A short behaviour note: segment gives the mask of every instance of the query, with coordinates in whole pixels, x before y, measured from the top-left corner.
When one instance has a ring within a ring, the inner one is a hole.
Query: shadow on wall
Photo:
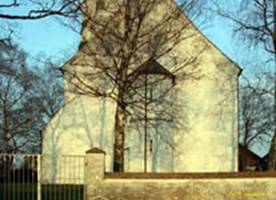
[[[65,160],[58,160],[60,156],[65,156],[84,155],[86,149],[93,147],[102,147],[110,155],[112,155],[112,150],[113,126],[109,126],[113,123],[112,113],[113,109],[112,104],[104,100],[81,96],[76,98],[58,111],[47,126],[44,132],[42,154],[46,157],[43,161],[43,166],[47,175],[47,179],[54,181],[63,173],[60,169],[60,164]],[[108,156],[106,161],[108,169],[111,169],[110,163],[112,163],[111,156]],[[107,108],[108,106],[108,113],[107,114]]]

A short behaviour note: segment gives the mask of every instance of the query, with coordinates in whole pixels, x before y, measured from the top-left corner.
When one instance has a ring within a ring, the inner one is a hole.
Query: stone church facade
[[[169,52],[149,62],[146,57],[139,65],[143,66],[143,70],[151,76],[155,74],[162,75],[167,74],[167,85],[172,83],[172,88],[168,94],[170,101],[164,103],[164,108],[172,113],[172,120],[164,122],[154,120],[155,126],[147,128],[147,171],[152,172],[229,172],[238,171],[238,77],[241,69],[236,65],[201,33],[182,12],[173,23],[175,27],[187,24],[181,33],[184,39],[177,42]],[[49,154],[55,156],[64,155],[84,155],[86,150],[97,147],[106,151],[106,171],[112,171],[114,138],[114,131],[116,103],[108,98],[88,96],[73,93],[69,77],[65,78],[65,106],[59,110],[46,127],[43,134],[43,154]],[[125,147],[125,171],[134,172],[144,172],[145,145],[145,137],[143,123],[139,124],[135,123],[134,117],[130,117],[126,124]],[[91,58],[85,53],[86,45],[96,45],[92,40],[88,28],[84,27],[82,33],[82,43],[77,54],[62,67],[66,69],[75,69],[79,66],[87,65]],[[147,20],[152,20],[153,25],[162,16],[168,15],[172,12],[180,12],[174,1],[164,0],[155,7]],[[89,16],[96,16],[95,9],[110,9],[94,1],[87,0],[85,5]],[[176,66],[185,66],[181,70],[189,70],[194,69],[190,65],[196,65],[196,70],[186,74],[196,73],[195,78],[187,78],[174,72]],[[159,83],[157,86],[150,90],[152,94],[166,87]],[[157,108],[163,102],[159,102],[149,109]],[[104,11],[100,15],[101,19],[108,14]],[[154,116],[161,119],[162,113]],[[108,5],[113,3],[105,1]],[[186,60],[192,61],[190,64]]]

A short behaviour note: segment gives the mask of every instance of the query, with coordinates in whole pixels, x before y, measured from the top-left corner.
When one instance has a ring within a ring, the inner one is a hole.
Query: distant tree
[[[244,81],[246,82],[240,86],[240,106],[240,141],[243,146],[244,152],[241,153],[240,161],[242,170],[246,170],[247,162],[246,151],[257,145],[265,145],[269,144],[272,136],[273,136],[275,128],[274,119],[274,113],[272,111],[274,107],[274,101],[273,103],[274,96],[270,94],[273,90],[273,82],[271,82],[271,75],[268,73],[254,77],[254,84],[248,80]]]
[[[50,61],[46,62],[40,67],[44,67],[42,69],[38,68],[34,68],[33,70],[38,78],[35,83],[34,90],[35,95],[36,93],[39,100],[39,104],[37,105],[41,108],[39,109],[42,115],[42,119],[41,119],[44,125],[46,125],[53,116],[63,105],[64,101],[63,102],[64,98],[63,92],[64,94],[63,83],[63,79],[62,75],[58,69],[56,68],[57,64]]]
[[[28,55],[9,39],[5,39],[0,41],[0,134],[1,152],[11,153],[24,152],[40,152],[41,131],[49,119],[62,103],[63,99],[62,85],[57,83],[52,75],[57,73],[44,73],[38,71],[30,70],[26,61]]]
[[[226,3],[223,1],[213,1],[217,8],[217,13],[221,16],[234,22],[235,26],[234,32],[237,37],[249,47],[254,47],[262,49],[266,51],[268,56],[266,62],[267,65],[272,66],[272,70],[275,70],[276,56],[276,0],[247,0],[245,1],[236,1],[236,11],[232,12],[222,7],[221,4]],[[271,145],[269,153],[269,169],[276,170],[276,145],[276,131],[274,128],[273,132]],[[270,111],[275,114],[276,110],[275,84],[276,72],[271,72],[271,85],[273,86],[271,90],[267,90],[264,88],[255,88],[254,90],[260,93],[266,93],[272,95],[275,100],[271,100],[274,104]],[[249,87],[253,90],[254,83]],[[276,123],[275,119],[271,122],[274,124]],[[256,63],[258,60],[253,61]],[[264,69],[260,70],[264,72]],[[267,80],[261,80],[264,82]]]
[[[1,151],[8,152],[17,152],[23,150],[27,145],[27,139],[35,141],[35,125],[30,131],[30,124],[37,120],[37,116],[34,115],[36,111],[32,108],[32,104],[29,103],[30,98],[32,95],[32,86],[33,88],[32,80],[36,78],[34,74],[27,69],[26,62],[26,53],[18,48],[17,46],[12,44],[12,42],[8,40],[2,43],[0,52],[1,56],[0,62],[2,71],[0,75],[0,105],[1,111],[0,118],[1,147],[2,147]],[[30,136],[29,138],[26,136]]]
[[[29,99],[30,103],[37,112],[38,119],[36,123],[38,127],[37,132],[38,130],[39,140],[35,143],[40,147],[36,149],[40,152],[42,149],[42,144],[43,136],[42,134],[45,127],[60,108],[63,107],[64,99],[63,78],[61,78],[61,73],[54,67],[57,65],[50,62],[42,64],[43,69],[37,68],[31,69],[37,78],[33,82],[32,94]]]
[[[246,1],[236,2],[236,12],[232,12],[224,9],[217,3],[219,15],[224,17],[234,22],[236,26],[235,31],[236,35],[246,42],[250,46],[257,46],[262,48],[272,55],[270,61],[275,62],[276,46],[276,0],[244,0]]]

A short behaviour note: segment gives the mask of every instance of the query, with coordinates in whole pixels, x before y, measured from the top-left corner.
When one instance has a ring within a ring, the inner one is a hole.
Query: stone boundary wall
[[[250,200],[254,199],[265,200],[276,200],[276,173],[257,172],[255,173],[230,173],[226,172],[218,173],[105,173],[105,153],[98,149],[91,149],[86,155],[85,179],[87,195],[87,200]]]

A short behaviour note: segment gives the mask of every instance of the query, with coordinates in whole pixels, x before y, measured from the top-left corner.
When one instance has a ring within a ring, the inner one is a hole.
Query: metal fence
[[[84,196],[85,191],[84,182],[84,156],[63,155],[59,156],[51,155],[43,155],[41,159],[42,162],[41,167],[41,174],[42,196],[42,200],[83,200],[85,195]]]
[[[85,196],[84,175],[84,156],[59,156],[49,155],[21,154],[0,154],[0,200],[84,200]]]

